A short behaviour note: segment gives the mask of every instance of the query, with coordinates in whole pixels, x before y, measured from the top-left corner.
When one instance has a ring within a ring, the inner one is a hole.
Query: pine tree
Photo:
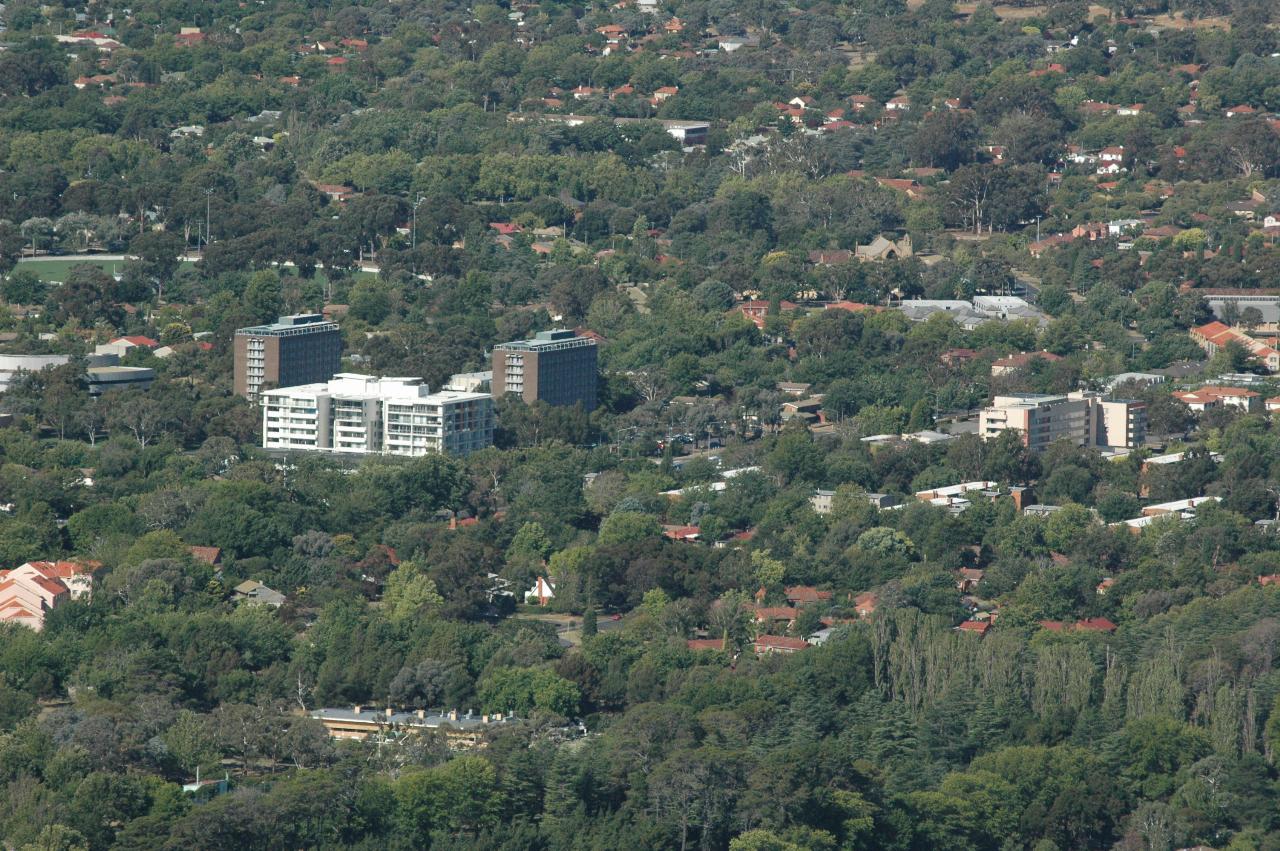
[[[596,610],[593,604],[589,604],[585,611],[583,616],[582,631],[583,638],[588,638],[596,635],[598,631]]]

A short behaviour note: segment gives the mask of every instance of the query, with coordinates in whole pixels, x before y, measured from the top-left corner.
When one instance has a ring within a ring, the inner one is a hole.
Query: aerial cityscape
[[[1275,0],[618,0],[65,1],[0,3],[0,851],[295,851],[309,849],[497,851],[1280,851],[1280,3]]]

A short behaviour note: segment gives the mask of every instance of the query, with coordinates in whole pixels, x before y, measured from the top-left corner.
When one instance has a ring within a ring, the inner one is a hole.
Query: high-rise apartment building
[[[515,393],[528,405],[539,400],[552,405],[570,406],[580,402],[587,411],[593,410],[597,405],[598,353],[595,340],[588,337],[579,337],[571,330],[540,331],[533,339],[509,342],[494,347],[492,358],[493,374],[491,387],[494,394]]]
[[[238,329],[234,339],[234,392],[256,401],[264,389],[294,386],[327,381],[340,370],[342,345],[338,325],[325,319],[321,314],[298,314],[280,317],[275,323]]]
[[[1132,448],[1142,445],[1146,438],[1146,404],[1140,401],[1126,400],[1107,400],[1098,395],[1078,391],[1063,395],[1019,394],[997,396],[980,414],[979,435],[985,439],[994,438],[1007,429],[1021,433],[1023,444],[1034,451],[1040,451],[1058,440],[1065,439],[1077,445],[1098,448]]]
[[[263,391],[263,447],[269,449],[419,456],[434,452],[460,456],[492,445],[495,422],[492,398],[489,394],[448,391],[432,393],[421,378],[383,378],[354,374],[339,374],[326,382]]]

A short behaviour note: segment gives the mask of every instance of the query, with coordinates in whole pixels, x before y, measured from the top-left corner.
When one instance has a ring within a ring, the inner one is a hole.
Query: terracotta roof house
[[[1189,334],[1194,342],[1211,356],[1215,354],[1229,343],[1236,343],[1262,362],[1270,372],[1280,372],[1280,351],[1254,338],[1242,331],[1219,321],[1214,321],[1190,330]]]
[[[773,607],[761,606],[755,608],[753,614],[755,621],[759,623],[774,622],[791,622],[795,620],[798,615],[798,609],[794,607]]]
[[[876,182],[881,186],[901,192],[914,201],[926,195],[925,188],[913,179],[903,178],[893,178],[875,177]]]
[[[833,595],[831,591],[821,591],[812,586],[792,586],[785,589],[787,599],[794,605],[799,605],[830,601]]]
[[[689,650],[698,651],[712,650],[715,651],[722,651],[726,650],[726,640],[722,638],[718,639],[690,639],[686,641],[686,645]]]
[[[828,250],[813,250],[808,253],[808,260],[815,265],[829,266],[840,265],[850,262],[854,253],[847,249],[832,249]]]
[[[828,303],[824,306],[824,310],[843,310],[856,313],[863,312],[871,312],[876,313],[881,312],[885,309],[880,306],[845,300]]]
[[[965,348],[957,348],[946,351],[939,356],[939,360],[945,365],[952,367],[962,366],[972,361],[978,356],[976,350]]]
[[[960,623],[955,629],[962,632],[975,633],[981,636],[985,635],[991,628],[991,623],[988,621],[981,621],[970,620]]]
[[[664,535],[672,540],[681,541],[692,541],[697,540],[700,534],[700,528],[696,526],[671,526],[664,529]]]
[[[101,567],[101,563],[62,561],[56,562],[36,561],[26,563],[17,568],[0,571],[0,622],[16,623],[38,631],[42,630],[46,614],[68,600],[91,596],[93,575]]]
[[[1034,361],[1039,360],[1049,363],[1063,361],[1062,357],[1046,351],[1038,352],[1024,352],[994,361],[991,367],[991,376],[998,376],[1010,374],[1029,367]]]
[[[190,546],[189,549],[194,559],[201,562],[211,565],[217,565],[221,563],[222,557],[222,551],[220,547],[210,546]]]
[[[1074,628],[1079,631],[1087,631],[1111,633],[1117,629],[1117,626],[1107,618],[1098,617],[1082,619],[1075,623]]]
[[[1261,394],[1254,391],[1232,387],[1207,386],[1194,390],[1173,392],[1172,396],[1185,404],[1193,411],[1202,413],[1215,408],[1234,407],[1250,412],[1257,412],[1261,407]]]
[[[784,654],[791,654],[805,649],[810,646],[804,639],[784,636],[760,635],[753,641],[753,651],[758,655],[765,655],[777,653]]]

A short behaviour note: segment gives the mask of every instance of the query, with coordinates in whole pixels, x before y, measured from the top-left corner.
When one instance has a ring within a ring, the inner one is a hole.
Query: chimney
[[[458,720],[458,712],[455,708],[449,712],[448,716],[449,720],[454,721]]]
[[[357,716],[361,714],[362,708],[363,707],[359,705],[355,705],[354,708],[354,712]]]
[[[393,709],[390,707],[386,707],[385,713],[387,718],[391,718],[393,715]]]
[[[503,719],[503,713],[493,713],[492,718],[495,722]]]
[[[417,717],[421,720],[425,720],[426,711],[422,709],[418,709],[416,713]]]
[[[450,517],[449,526],[450,530],[457,530],[457,520],[456,515]]]
[[[481,718],[482,722],[486,724],[489,723],[490,717],[487,713],[481,716]]]

